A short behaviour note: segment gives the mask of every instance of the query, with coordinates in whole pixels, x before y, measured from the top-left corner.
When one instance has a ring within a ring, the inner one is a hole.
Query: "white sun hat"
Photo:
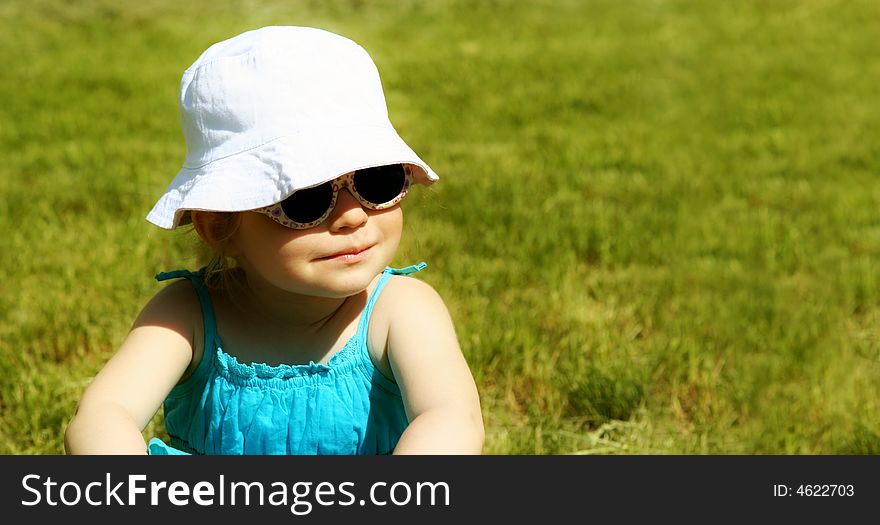
[[[366,51],[355,42],[330,32],[314,28],[274,26],[250,31],[210,46],[182,75],[179,104],[188,153],[182,168],[147,216],[147,221],[169,230],[189,222],[189,210],[230,211],[252,210],[279,202],[295,191],[317,185],[358,169],[396,163],[409,164],[415,181],[428,186],[439,178],[399,136],[390,120],[377,68]]]

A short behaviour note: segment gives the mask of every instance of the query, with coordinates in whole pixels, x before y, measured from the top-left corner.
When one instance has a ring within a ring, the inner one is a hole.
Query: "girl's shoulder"
[[[201,355],[204,331],[203,327],[202,310],[198,295],[192,283],[187,278],[170,282],[153,295],[141,311],[132,328],[143,326],[153,326],[168,329],[178,333],[185,338],[193,352],[194,356],[184,376],[188,376],[193,363],[199,362],[195,354]]]
[[[426,303],[444,303],[437,291],[428,283],[414,276],[394,274],[390,276],[375,301],[375,307],[372,315],[373,319],[386,321],[389,325],[396,320],[404,319],[411,315],[417,315]],[[375,324],[371,320],[371,325]]]
[[[400,329],[430,323],[432,319],[448,317],[448,311],[442,298],[436,290],[428,283],[415,277],[402,275],[393,275],[388,281],[376,301],[375,307],[370,320],[369,333],[370,349],[382,349],[386,348],[390,331],[396,327]]]
[[[138,321],[160,321],[179,328],[188,328],[201,323],[201,308],[198,295],[192,284],[187,280],[177,280],[168,283],[152,296],[141,312]]]
[[[381,301],[385,303],[384,308],[395,310],[406,310],[412,308],[418,308],[424,301],[433,302],[442,301],[442,299],[437,291],[428,283],[416,277],[407,275],[393,275],[389,280],[386,285],[377,301]]]

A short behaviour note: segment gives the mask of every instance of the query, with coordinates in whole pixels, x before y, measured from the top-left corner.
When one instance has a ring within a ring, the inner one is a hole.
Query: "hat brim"
[[[256,147],[195,167],[184,166],[146,217],[149,222],[166,229],[173,229],[189,222],[189,210],[238,212],[256,209],[279,202],[297,190],[312,187],[358,169],[400,163],[412,165],[414,181],[428,186],[440,178],[399,136],[392,126],[348,126],[321,129],[278,137]]]

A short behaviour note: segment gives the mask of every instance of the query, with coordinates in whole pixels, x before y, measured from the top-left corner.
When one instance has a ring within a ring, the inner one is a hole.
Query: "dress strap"
[[[205,266],[196,272],[193,272],[185,269],[159,273],[154,277],[158,281],[163,281],[176,278],[185,278],[189,279],[196,291],[199,299],[203,320],[205,334],[205,342],[213,345],[217,344],[216,320],[210,295],[204,282]],[[209,349],[206,343],[205,354],[209,353]]]
[[[374,306],[382,290],[393,275],[409,275],[422,270],[428,265],[424,262],[399,269],[390,267],[386,267],[383,271],[378,283],[370,296],[362,314],[358,328],[358,336],[361,341],[366,342],[366,336],[368,332],[369,323]]]
[[[417,272],[423,269],[428,265],[424,262],[420,262],[419,264],[413,265],[403,268],[399,269],[388,267],[387,266],[383,273],[387,272],[394,275],[409,275]]]

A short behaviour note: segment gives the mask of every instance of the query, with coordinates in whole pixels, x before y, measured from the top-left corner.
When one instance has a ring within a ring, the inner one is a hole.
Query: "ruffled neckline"
[[[360,342],[357,332],[346,343],[343,348],[338,351],[329,359],[327,364],[319,363],[312,361],[306,364],[284,364],[272,365],[258,362],[242,363],[234,356],[225,352],[219,343],[216,347],[215,362],[219,373],[230,378],[236,378],[242,380],[287,380],[295,378],[305,378],[317,376],[326,376],[334,372],[339,373],[352,368],[356,363],[357,350]]]

